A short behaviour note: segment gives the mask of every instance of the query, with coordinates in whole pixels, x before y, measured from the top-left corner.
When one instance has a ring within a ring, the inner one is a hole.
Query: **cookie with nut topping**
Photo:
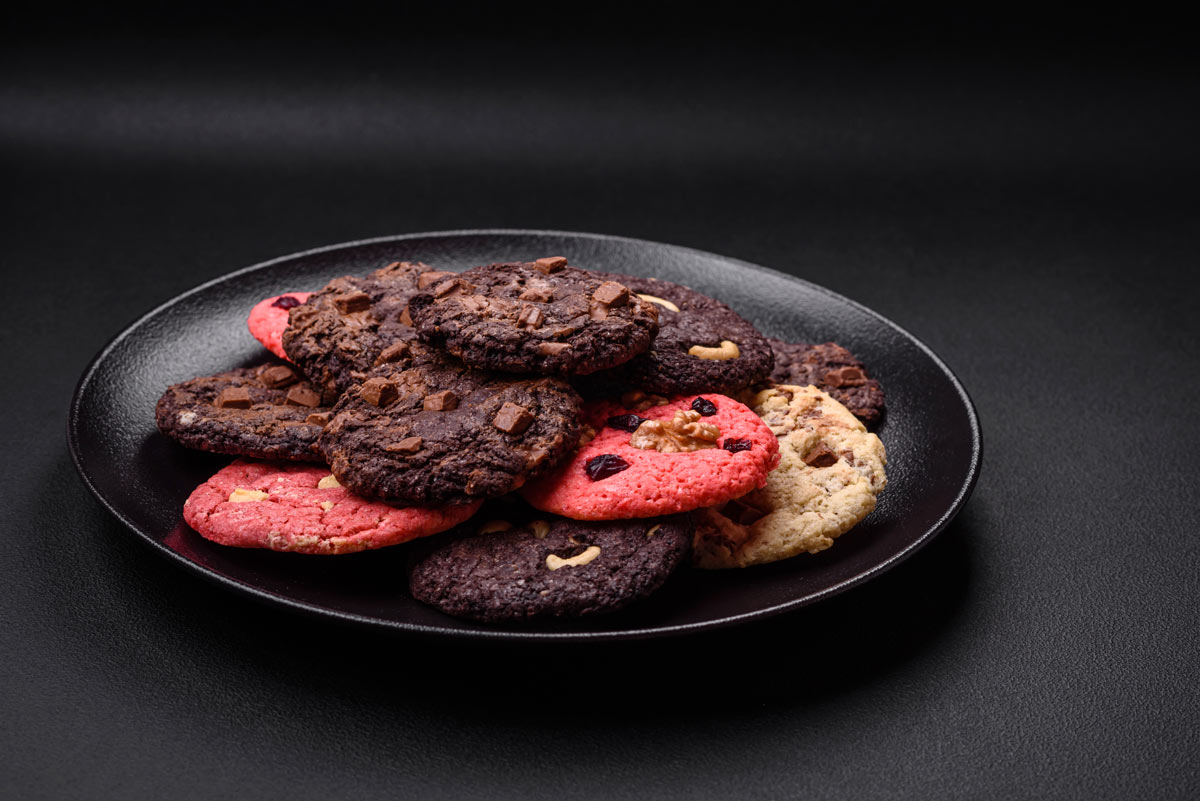
[[[725,304],[681,285],[658,279],[606,273],[594,274],[627,286],[642,299],[655,305],[659,313],[659,332],[649,350],[615,369],[591,376],[583,386],[586,396],[599,396],[614,389],[636,389],[664,395],[692,394],[708,392],[732,395],[763,380],[770,374],[774,361],[772,350],[765,337],[749,322]]]
[[[505,372],[565,376],[588,374],[620,365],[648,349],[658,329],[657,307],[643,300],[623,284],[568,265],[566,258],[556,257],[525,263],[503,263],[474,268],[438,283],[412,299],[410,306],[412,318],[423,339],[442,346],[472,367]]]
[[[340,485],[326,467],[319,466],[238,460],[222,469],[192,492],[182,508],[185,522],[205,538],[223,545],[313,554],[344,554],[398,544],[444,531],[468,519],[478,508],[479,504],[425,508],[402,508],[358,497]]]
[[[416,337],[408,311],[409,300],[420,291],[452,274],[435,270],[420,262],[394,262],[363,277],[345,276],[333,279],[323,288],[290,310],[288,324],[281,337],[282,346],[288,358],[297,364],[322,395],[325,402],[332,404],[342,392],[360,381],[381,358],[397,358],[396,349]]]
[[[885,407],[884,391],[879,381],[871,377],[863,363],[848,350],[834,342],[820,344],[790,343],[775,339],[768,339],[775,356],[775,365],[770,379],[774,384],[813,385],[827,393],[842,404],[867,425],[873,425],[882,417]]]
[[[218,453],[261,458],[320,462],[324,459],[317,447],[319,435],[330,418],[331,408],[323,405],[321,396],[295,367],[281,362],[273,362],[256,367],[236,369],[212,376],[195,378],[169,387],[157,403],[155,413],[158,430],[186,447]]]
[[[687,558],[694,526],[687,514],[645,519],[584,523],[547,514],[525,520],[485,519],[485,514],[430,542],[411,560],[409,588],[414,598],[452,616],[491,623],[592,615],[622,609],[656,591]]]
[[[778,459],[778,442],[766,424],[750,409],[731,398],[716,394],[665,399],[638,393],[625,399],[633,403],[592,402],[584,410],[584,421],[594,434],[560,467],[524,487],[520,492],[534,508],[579,520],[606,520],[657,516],[721,504],[762,486]]]
[[[566,382],[553,378],[525,378],[474,370],[420,343],[413,343],[405,360],[381,364],[341,397],[319,444],[338,480],[361,495],[399,503],[421,504],[464,503],[505,494],[520,487],[528,479],[554,467],[579,442],[581,398]]]
[[[765,486],[728,503],[699,511],[693,563],[702,568],[732,568],[771,562],[804,553],[816,553],[832,546],[835,539],[851,529],[875,508],[877,498],[887,485],[885,448],[877,436],[868,432],[862,422],[831,396],[812,386],[781,385],[759,392],[752,400],[752,407],[779,439],[781,464],[768,475]]]

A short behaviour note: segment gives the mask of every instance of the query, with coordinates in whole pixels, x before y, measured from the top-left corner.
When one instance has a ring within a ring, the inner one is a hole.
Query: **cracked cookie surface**
[[[759,392],[752,400],[752,407],[779,439],[780,465],[768,475],[765,486],[720,507],[704,509],[696,513],[697,527],[692,562],[705,569],[742,567],[776,561],[803,553],[816,553],[833,545],[834,539],[848,531],[875,508],[877,497],[886,488],[886,456],[883,443],[840,403],[814,387],[781,385]]]

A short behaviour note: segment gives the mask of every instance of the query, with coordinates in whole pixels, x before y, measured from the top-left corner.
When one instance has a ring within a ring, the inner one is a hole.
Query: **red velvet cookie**
[[[480,503],[430,508],[402,508],[360,498],[339,485],[325,466],[239,460],[222,469],[191,493],[183,508],[185,522],[207,539],[224,545],[318,554],[339,554],[383,547],[438,533],[466,520],[477,511]]]
[[[598,402],[586,405],[583,418],[597,433],[564,465],[520,490],[535,508],[576,519],[601,520],[649,517],[718,505],[765,485],[768,472],[778,463],[778,443],[774,434],[751,409],[728,397],[715,394],[680,397],[667,401],[634,393],[618,403]]]
[[[254,306],[248,316],[247,325],[251,334],[270,351],[281,358],[290,360],[284,351],[281,340],[283,332],[289,324],[289,309],[302,304],[314,293],[308,292],[291,292],[265,299]]]

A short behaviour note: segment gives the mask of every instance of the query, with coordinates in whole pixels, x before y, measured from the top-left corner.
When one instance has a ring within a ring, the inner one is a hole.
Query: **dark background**
[[[1196,472],[1197,325],[1192,270],[1200,255],[1197,61],[1184,23],[1139,6],[1137,19],[1008,6],[986,13],[863,5],[781,18],[752,3],[705,13],[696,5],[607,6],[570,17],[562,6],[530,18],[479,4],[418,13],[403,5],[329,8],[325,17],[297,18],[290,3],[253,12],[207,4],[202,11],[9,10],[0,42],[0,157],[3,161],[4,393],[0,574],[0,796],[15,798],[509,798],[742,797],[1196,798],[1200,790]],[[888,575],[830,601],[768,623],[688,639],[585,647],[471,647],[342,628],[251,603],[168,565],[121,528],[81,486],[64,447],[69,394],[89,359],[130,320],[181,291],[252,262],[327,243],[394,233],[478,227],[556,228],[646,237],[724,253],[807,277],[874,308],[924,339],[954,368],[976,400],[986,437],[983,476],[968,507],[935,543]]]

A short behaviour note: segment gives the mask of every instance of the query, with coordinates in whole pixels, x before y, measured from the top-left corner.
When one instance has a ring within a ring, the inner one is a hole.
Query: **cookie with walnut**
[[[567,383],[555,378],[524,378],[475,370],[419,343],[413,343],[406,357],[374,368],[362,383],[345,392],[334,409],[334,416],[320,438],[320,447],[340,482],[363,496],[408,504],[466,503],[507,493],[558,463],[579,442],[581,399]]]
[[[649,350],[612,370],[591,376],[584,386],[585,395],[597,397],[606,391],[636,389],[663,395],[718,393],[732,395],[763,380],[771,373],[774,357],[768,341],[753,325],[725,304],[684,286],[663,280],[617,274],[595,273],[608,280],[621,283],[658,308],[659,331]]]
[[[450,615],[489,623],[585,616],[615,611],[629,606],[660,588],[674,571],[686,561],[694,528],[688,514],[648,519],[587,523],[544,514],[528,520],[485,519],[481,516],[426,544],[412,560],[409,585],[413,597]]]
[[[420,262],[394,262],[363,277],[345,276],[333,279],[322,289],[291,309],[281,340],[285,353],[320,391],[326,403],[332,404],[342,392],[361,380],[388,348],[417,338],[408,313],[409,300],[418,292],[451,274],[437,271]]]
[[[702,568],[742,567],[776,561],[807,552],[816,553],[832,546],[836,538],[848,531],[875,508],[877,498],[887,485],[884,444],[839,402],[813,386],[779,385],[758,393],[752,400],[752,407],[780,440],[780,465],[768,475],[765,486],[724,505],[698,511],[693,563]]]
[[[621,364],[648,349],[658,329],[657,308],[620,283],[568,265],[566,258],[556,257],[525,263],[505,263],[473,268],[438,283],[412,299],[410,309],[415,326],[425,340],[442,346],[472,367],[505,372],[565,376],[589,374]]]
[[[213,376],[197,378],[170,386],[156,404],[156,423],[159,431],[189,448],[225,454],[262,458],[321,462],[323,457],[317,448],[318,437],[330,417],[331,408],[322,406],[320,394],[291,365],[275,362],[257,367],[236,369]]]

